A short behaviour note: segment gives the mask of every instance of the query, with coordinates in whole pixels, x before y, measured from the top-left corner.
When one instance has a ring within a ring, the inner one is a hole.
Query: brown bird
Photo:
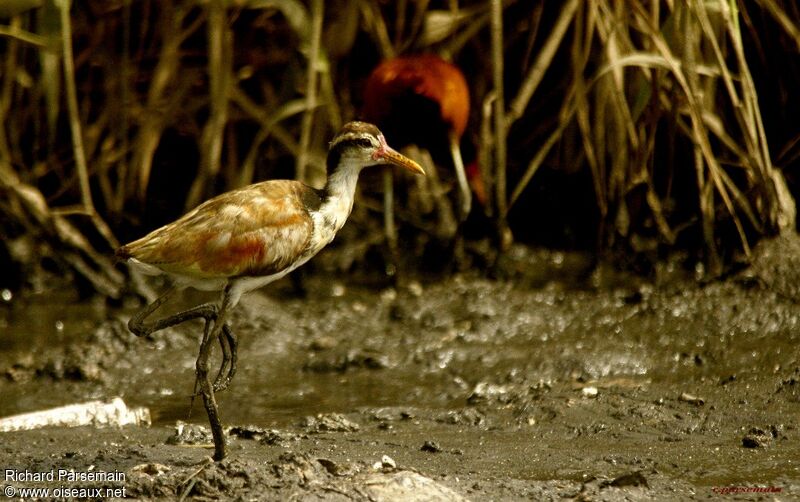
[[[372,71],[365,83],[363,113],[365,118],[382,128],[395,146],[399,148],[411,143],[430,150],[446,145],[452,158],[460,193],[459,210],[459,220],[463,221],[470,212],[472,198],[460,150],[460,141],[467,125],[470,107],[469,91],[465,77],[458,67],[433,54],[421,54],[397,57],[385,60]]]
[[[393,164],[419,174],[425,174],[419,165],[388,146],[382,133],[372,123],[350,122],[343,127],[330,144],[327,160],[328,177],[326,186],[320,191],[294,180],[274,180],[258,183],[222,194],[205,202],[182,217],[117,250],[116,255],[147,275],[165,274],[173,280],[173,286],[129,320],[129,329],[139,337],[191,319],[204,318],[205,326],[196,366],[196,382],[207,413],[214,440],[214,460],[221,460],[226,454],[223,430],[214,393],[226,388],[235,374],[237,361],[237,340],[226,321],[243,294],[279,279],[305,263],[332,241],[347,219],[352,209],[357,181],[361,169],[372,165]],[[223,292],[220,304],[208,303],[150,323],[144,320],[177,291],[187,287]],[[213,383],[209,377],[209,357],[212,346],[218,340],[221,346],[222,362]]]

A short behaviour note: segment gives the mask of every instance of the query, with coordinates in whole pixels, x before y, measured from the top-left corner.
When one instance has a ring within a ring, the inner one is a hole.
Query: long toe
[[[219,341],[222,353],[222,360],[213,383],[213,390],[216,392],[226,389],[229,382],[227,376],[229,372],[229,366],[232,358],[229,338],[225,336],[221,333],[219,337]]]
[[[214,381],[213,386],[214,391],[217,392],[227,389],[235,374],[237,369],[238,355],[238,340],[228,325],[225,325],[219,338],[223,354],[223,360]]]

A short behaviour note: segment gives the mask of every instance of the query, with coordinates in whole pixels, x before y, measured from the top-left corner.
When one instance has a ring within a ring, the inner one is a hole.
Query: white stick
[[[94,401],[16,415],[0,419],[0,432],[31,430],[48,426],[72,427],[90,425],[97,427],[103,427],[131,425],[142,425],[149,426],[151,422],[149,408],[128,408],[122,399],[118,397],[106,403],[99,401]]]

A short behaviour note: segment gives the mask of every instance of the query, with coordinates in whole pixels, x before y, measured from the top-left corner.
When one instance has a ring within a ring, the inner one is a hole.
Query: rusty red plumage
[[[388,103],[410,91],[420,96],[425,97],[438,104],[441,118],[456,137],[460,138],[466,129],[470,109],[469,90],[464,75],[456,66],[433,54],[421,54],[393,58],[384,61],[373,70],[367,81],[364,93],[364,116],[380,125],[387,120],[392,111]]]

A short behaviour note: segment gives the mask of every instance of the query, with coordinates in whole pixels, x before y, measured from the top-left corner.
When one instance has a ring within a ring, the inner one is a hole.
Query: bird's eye
[[[371,141],[368,139],[359,139],[354,142],[360,147],[366,148],[370,148],[373,146]]]

